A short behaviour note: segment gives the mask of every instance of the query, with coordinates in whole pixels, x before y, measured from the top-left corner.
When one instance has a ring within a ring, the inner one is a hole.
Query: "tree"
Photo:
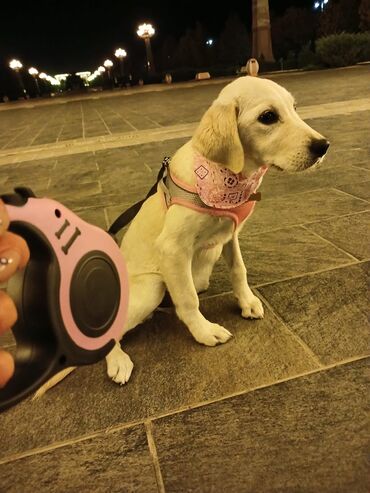
[[[175,38],[172,36],[168,36],[164,41],[161,47],[160,51],[158,55],[159,63],[160,67],[164,70],[172,69],[174,67],[175,61],[174,59],[176,51],[177,44]]]
[[[370,0],[362,0],[360,1],[359,10],[359,17],[360,21],[359,24],[359,28],[363,31],[365,31],[370,30]]]
[[[203,27],[200,22],[196,22],[195,29],[188,29],[183,37],[181,37],[174,56],[175,65],[180,68],[188,67],[197,68],[205,67],[206,57],[206,52],[205,35]]]
[[[359,28],[360,20],[359,7],[360,9],[360,0],[342,0],[336,1],[332,0],[320,15],[319,19],[318,34],[321,36],[326,36],[332,34],[344,32],[357,32]]]
[[[225,27],[220,37],[218,45],[218,61],[225,64],[241,65],[246,63],[247,58],[249,58],[251,49],[250,40],[245,26],[238,15],[234,13],[231,13],[226,21]]]
[[[307,45],[315,36],[315,13],[311,10],[300,8],[292,7],[287,9],[283,15],[272,20],[272,38],[274,50],[276,57],[286,57],[289,51],[298,52],[303,45]]]

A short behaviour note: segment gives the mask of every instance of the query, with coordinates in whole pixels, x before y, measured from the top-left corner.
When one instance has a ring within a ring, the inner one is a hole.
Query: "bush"
[[[303,46],[298,54],[297,59],[299,68],[317,68],[319,65],[319,61],[318,57],[311,49],[311,41]]]
[[[293,69],[297,68],[297,57],[295,51],[291,50],[290,50],[287,55],[287,57],[283,62],[283,66],[285,70]]]
[[[237,69],[238,68],[234,65],[230,66],[215,66],[211,67],[207,70],[210,74],[212,78],[213,77],[234,76],[236,73]]]
[[[366,61],[370,59],[370,31],[360,33],[349,33],[343,32],[340,34],[335,34],[320,38],[316,43],[316,52],[323,64],[329,67],[338,67],[350,65],[360,62]]]
[[[193,68],[185,67],[180,69],[176,69],[168,71],[172,76],[172,81],[174,82],[178,82],[192,80],[195,78],[196,72],[199,71]]]

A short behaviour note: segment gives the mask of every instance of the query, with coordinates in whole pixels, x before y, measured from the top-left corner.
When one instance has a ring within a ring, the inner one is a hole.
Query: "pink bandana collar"
[[[194,166],[194,170],[196,177],[196,189],[202,201],[208,206],[221,209],[231,209],[241,205],[248,201],[249,197],[256,192],[262,181],[264,174],[267,172],[268,166],[262,166],[257,170],[248,178],[244,178],[241,173],[237,174],[232,173],[229,169],[223,168],[202,156],[196,156]]]

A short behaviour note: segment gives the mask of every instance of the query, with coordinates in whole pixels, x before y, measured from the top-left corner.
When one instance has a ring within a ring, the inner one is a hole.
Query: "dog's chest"
[[[233,223],[230,219],[217,217],[210,217],[206,228],[202,229],[197,236],[196,241],[196,248],[203,248],[207,249],[215,247],[218,245],[223,245],[231,240],[234,232],[234,227]]]

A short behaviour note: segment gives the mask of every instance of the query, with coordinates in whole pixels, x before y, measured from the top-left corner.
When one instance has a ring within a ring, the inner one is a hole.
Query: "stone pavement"
[[[368,423],[365,410],[368,406],[366,370],[369,362],[370,194],[370,101],[367,66],[337,70],[291,74],[277,74],[270,77],[292,91],[307,122],[332,141],[327,159],[318,171],[292,175],[270,171],[261,186],[263,198],[240,237],[250,283],[265,305],[265,319],[255,322],[240,318],[224,263],[218,263],[208,292],[202,295],[201,310],[210,320],[224,324],[235,336],[229,343],[213,348],[199,346],[172,312],[157,312],[152,319],[124,337],[122,343],[135,365],[130,382],[123,388],[108,381],[104,362],[80,368],[38,402],[28,400],[0,415],[0,492],[132,492],[213,492],[368,493],[370,484],[366,459],[369,445]],[[45,106],[1,108],[0,117],[0,194],[20,184],[31,186],[37,193],[59,199],[86,220],[106,228],[124,207],[143,197],[152,184],[163,156],[172,154],[189,137],[201,115],[227,81],[174,86],[170,90],[116,95]],[[5,336],[4,344],[14,350],[12,338]]]

